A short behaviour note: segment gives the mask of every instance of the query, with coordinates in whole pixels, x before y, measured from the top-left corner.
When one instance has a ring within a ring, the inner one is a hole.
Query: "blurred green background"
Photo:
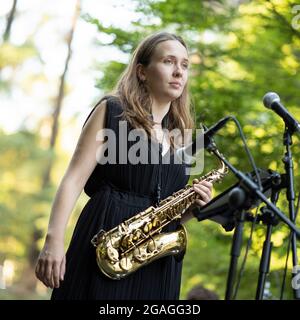
[[[190,73],[190,85],[197,129],[203,121],[208,127],[227,114],[235,115],[241,124],[249,147],[258,167],[284,173],[282,158],[285,151],[282,141],[284,125],[281,119],[262,105],[262,97],[266,92],[274,91],[279,94],[283,103],[296,118],[300,119],[300,5],[289,0],[251,1],[225,0],[221,1],[171,0],[96,1],[82,0],[55,1],[15,0],[0,3],[0,94],[1,98],[0,135],[0,167],[1,171],[0,214],[0,299],[48,299],[51,292],[35,279],[34,270],[36,260],[43,243],[53,199],[59,183],[66,169],[86,117],[97,100],[111,89],[128,62],[131,53],[144,36],[159,30],[174,32],[182,36],[188,44],[191,62]],[[194,219],[187,224],[189,239],[182,277],[181,299],[185,299],[190,289],[199,284],[217,293],[220,299],[224,299],[233,232],[225,232],[222,227],[211,221],[198,222]],[[281,223],[274,228],[272,237],[273,245],[270,273],[267,280],[271,287],[265,299],[279,299],[287,250],[289,229]],[[257,285],[259,263],[266,225],[256,225],[240,285],[236,299],[254,299]],[[219,149],[230,162],[243,172],[252,171],[235,126],[231,122],[215,137]],[[75,223],[88,197],[82,192],[69,222],[66,243],[67,248]],[[294,136],[292,149],[294,154],[295,188],[299,193],[299,139]],[[215,196],[233,184],[236,180],[230,173],[222,183],[214,187]],[[292,299],[290,253],[284,299]],[[239,263],[240,268],[252,225],[247,221],[244,230],[244,240]],[[219,165],[209,154],[205,156],[205,173]],[[278,205],[284,213],[289,214],[285,195],[282,191]]]

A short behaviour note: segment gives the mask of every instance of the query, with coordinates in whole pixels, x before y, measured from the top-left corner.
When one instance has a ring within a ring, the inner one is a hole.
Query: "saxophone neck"
[[[225,163],[222,159],[224,159],[224,157],[222,153],[221,154],[217,148],[215,148],[213,152],[214,155],[217,156],[217,157],[220,167],[218,170],[221,175],[223,175],[222,177],[229,172],[228,166]]]

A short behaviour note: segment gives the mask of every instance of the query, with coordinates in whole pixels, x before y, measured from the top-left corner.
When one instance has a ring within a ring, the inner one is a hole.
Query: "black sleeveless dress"
[[[66,270],[64,279],[58,288],[53,289],[51,300],[73,299],[112,300],[139,300],[144,299],[175,300],[179,299],[182,265],[182,261],[178,261],[172,256],[161,258],[145,266],[128,276],[120,280],[113,280],[104,275],[99,269],[96,262],[95,248],[91,245],[91,239],[100,229],[109,230],[134,215],[157,203],[158,197],[162,200],[185,186],[189,178],[185,164],[174,163],[174,155],[170,150],[162,157],[158,143],[150,143],[159,156],[159,161],[153,164],[138,163],[134,164],[130,163],[124,164],[119,161],[115,164],[97,164],[83,190],[90,198],[83,209],[77,222],[66,256]],[[106,128],[112,129],[118,138],[119,130],[119,121],[125,121],[120,116],[123,110],[120,101],[114,97],[107,97]],[[173,222],[165,227],[165,231],[174,231],[178,226],[179,222]],[[117,151],[124,136],[116,141]],[[128,150],[134,142],[128,140]],[[163,118],[163,124],[165,124],[168,114]],[[95,106],[89,114],[88,119],[97,106]],[[129,133],[130,129],[128,122],[126,122]]]

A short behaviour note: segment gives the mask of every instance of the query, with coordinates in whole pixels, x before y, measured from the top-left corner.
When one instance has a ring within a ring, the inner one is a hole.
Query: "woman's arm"
[[[47,234],[44,246],[37,261],[36,272],[36,276],[47,286],[52,288],[59,286],[59,280],[63,279],[65,268],[64,245],[64,240],[65,232],[70,215],[82,191],[87,180],[97,164],[97,160],[96,156],[103,145],[103,141],[96,141],[97,132],[105,127],[106,103],[104,100],[94,111],[86,123],[82,131],[68,167],[61,181],[55,196],[51,211]]]
[[[55,197],[51,212],[47,236],[50,237],[63,238],[69,217],[82,191],[87,180],[97,164],[96,153],[103,143],[95,140],[98,131],[104,128],[105,115],[106,109],[106,100],[97,107],[88,120],[82,131],[70,162],[65,174],[60,184]]]

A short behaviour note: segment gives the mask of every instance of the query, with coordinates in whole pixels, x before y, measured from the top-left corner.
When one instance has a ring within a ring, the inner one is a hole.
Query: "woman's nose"
[[[182,67],[181,69],[180,65],[176,65],[175,70],[174,68],[174,73],[176,76],[180,76],[178,75],[182,76],[183,72]]]

